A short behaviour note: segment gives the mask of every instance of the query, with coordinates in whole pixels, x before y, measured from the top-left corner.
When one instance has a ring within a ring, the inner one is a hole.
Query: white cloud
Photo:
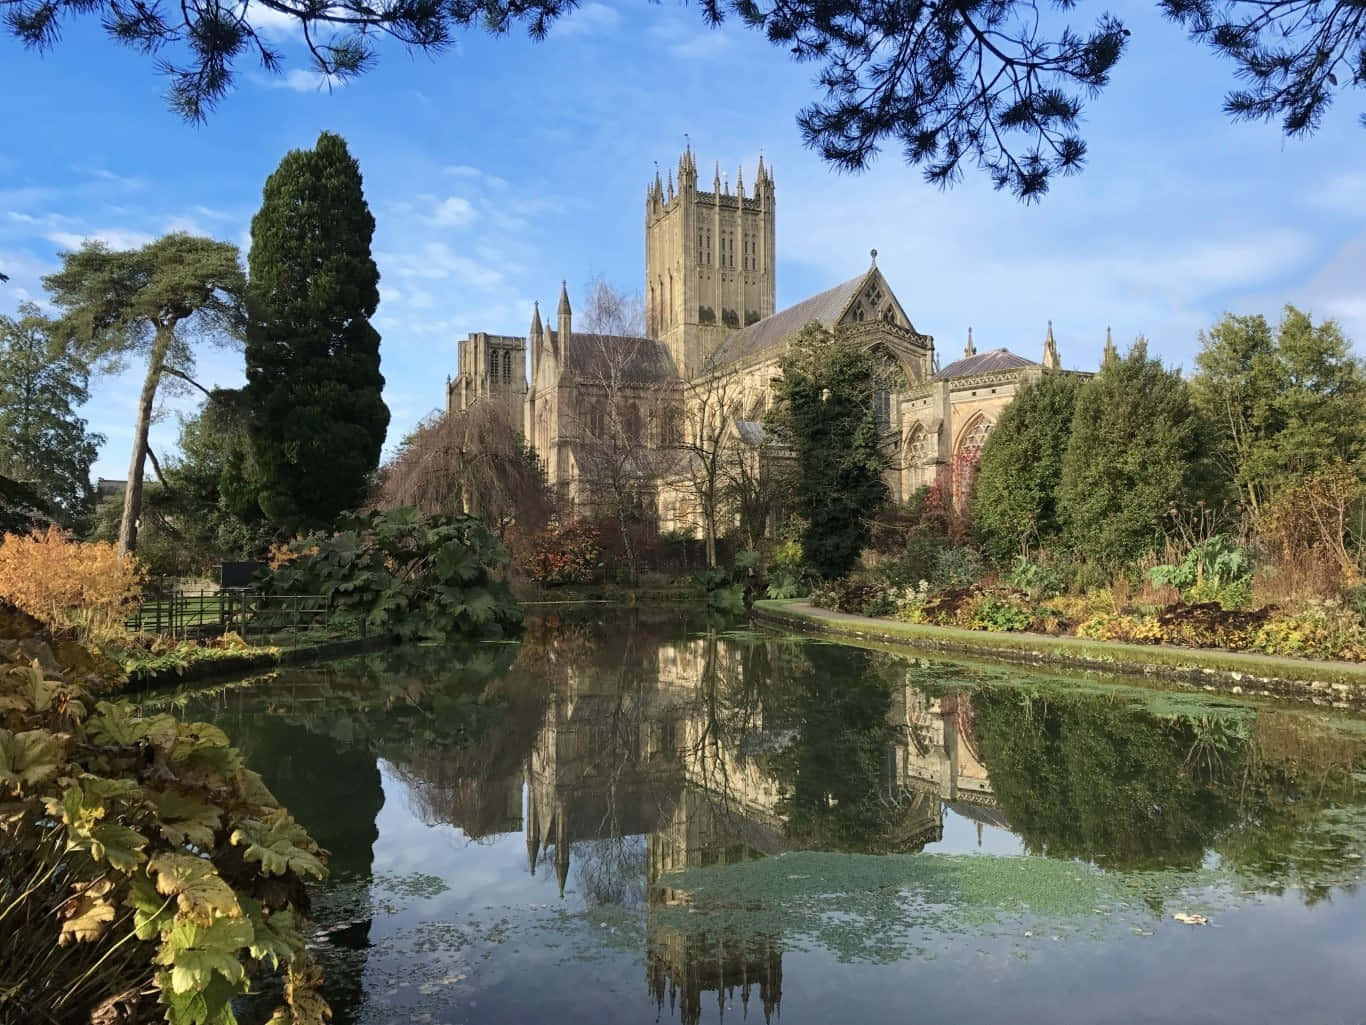
[[[695,32],[688,38],[669,44],[668,51],[674,58],[689,60],[709,59],[720,55],[729,50],[732,44],[732,38],[719,27]]]
[[[594,36],[613,33],[621,24],[621,14],[614,8],[600,2],[590,2],[563,17],[555,26],[552,31],[553,36],[564,38]]]
[[[469,201],[461,197],[452,196],[445,199],[437,206],[434,215],[434,222],[439,225],[447,227],[463,227],[473,222],[477,216],[477,212]]]
[[[300,37],[302,33],[302,24],[298,18],[258,3],[249,3],[247,11],[248,21],[261,36],[271,41],[283,41]]]
[[[136,230],[119,228],[108,228],[82,232],[56,231],[46,234],[47,239],[65,250],[79,249],[88,239],[101,242],[111,249],[120,250],[135,249],[146,245],[153,241],[156,236]]]
[[[319,91],[325,88],[329,89],[339,88],[345,84],[345,79],[327,75],[320,71],[297,68],[290,70],[283,75],[267,77],[262,80],[271,88],[286,88],[301,92]]]
[[[70,169],[79,174],[83,174],[103,182],[111,184],[123,189],[134,190],[144,188],[145,182],[139,178],[122,175],[103,167],[75,165]]]
[[[505,179],[469,165],[450,165],[445,168],[445,173],[457,177],[468,179],[475,179],[490,189],[505,190],[510,186]]]
[[[505,276],[501,270],[468,257],[439,241],[431,241],[407,248],[398,253],[389,252],[377,253],[375,258],[385,276],[403,281],[440,281],[485,291],[495,290],[503,284]]]

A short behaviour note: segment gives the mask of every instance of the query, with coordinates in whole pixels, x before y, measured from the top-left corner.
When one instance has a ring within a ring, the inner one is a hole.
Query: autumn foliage
[[[553,525],[544,530],[518,535],[511,540],[513,567],[533,581],[544,586],[591,582],[600,560],[599,532],[591,524],[573,522]]]
[[[124,609],[140,594],[143,572],[131,556],[120,556],[112,542],[75,542],[56,527],[49,527],[46,533],[6,534],[0,542],[0,597],[55,629],[75,631],[82,642],[99,641],[121,634]]]

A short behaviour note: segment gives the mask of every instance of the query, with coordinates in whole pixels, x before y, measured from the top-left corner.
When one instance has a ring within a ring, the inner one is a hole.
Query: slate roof
[[[646,338],[573,332],[570,336],[569,346],[563,357],[563,369],[592,378],[607,378],[614,369],[619,370],[624,381],[632,383],[656,383],[677,379],[677,371],[666,346],[660,341]]]
[[[957,360],[943,368],[930,379],[935,381],[948,380],[981,374],[1005,371],[1040,365],[1036,362],[1011,352],[1005,348],[999,348]]]
[[[781,344],[813,320],[828,327],[833,326],[850,302],[857,295],[870,271],[743,328],[727,337],[717,350],[715,359],[718,364],[727,364],[747,359],[760,354]]]

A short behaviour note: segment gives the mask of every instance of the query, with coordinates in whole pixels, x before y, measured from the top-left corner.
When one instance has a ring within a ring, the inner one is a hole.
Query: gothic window
[[[505,384],[510,384],[512,380],[512,352],[510,350],[503,352],[503,379]]]
[[[923,426],[916,424],[908,434],[905,447],[905,464],[912,474],[912,480],[917,486],[923,482],[924,465],[928,456],[929,442],[929,437]]]
[[[889,305],[883,312],[882,318],[885,323],[894,324],[896,320],[894,309]]]
[[[880,428],[886,430],[892,425],[892,399],[895,392],[902,391],[907,385],[906,375],[897,360],[887,351],[880,346],[872,351],[876,364],[875,378],[874,409]],[[858,318],[862,320],[862,309]]]
[[[961,506],[970,499],[975,482],[983,445],[993,426],[989,420],[979,415],[972,420],[959,436],[952,467],[952,479],[954,503]]]
[[[986,439],[992,428],[992,423],[984,417],[978,415],[960,435],[957,449],[957,453],[963,456],[979,456]]]
[[[639,408],[635,403],[631,403],[626,410],[625,419],[625,427],[627,440],[634,445],[642,441],[642,420]]]
[[[594,437],[601,438],[604,432],[604,412],[603,407],[600,403],[594,402],[589,410],[589,431]]]

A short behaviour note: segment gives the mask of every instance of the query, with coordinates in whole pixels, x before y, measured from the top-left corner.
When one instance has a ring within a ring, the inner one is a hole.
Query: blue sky
[[[69,24],[59,47],[41,56],[0,38],[0,94],[11,98],[0,160],[0,266],[12,279],[0,289],[0,313],[42,296],[39,278],[57,267],[57,252],[95,236],[121,247],[179,228],[235,241],[243,247],[264,179],[288,149],[312,144],[321,129],[340,132],[359,161],[377,226],[373,250],[382,275],[379,328],[393,442],[443,401],[443,379],[455,371],[456,342],[472,329],[525,334],[533,298],[553,304],[562,277],[578,299],[593,274],[635,291],[643,275],[643,199],[655,167],[675,164],[687,132],[705,173],[717,159],[732,183],[740,162],[749,181],[760,150],[776,171],[779,308],[863,271],[871,248],[918,330],[933,334],[946,360],[958,352],[971,325],[980,350],[1003,345],[1036,359],[1051,318],[1065,366],[1094,368],[1109,324],[1122,344],[1141,332],[1164,360],[1190,368],[1199,332],[1226,310],[1274,314],[1288,301],[1337,319],[1366,352],[1366,132],[1358,124],[1362,92],[1345,93],[1314,138],[1287,142],[1274,125],[1228,123],[1220,109],[1233,74],[1143,3],[1116,7],[1133,30],[1132,45],[1104,94],[1087,105],[1088,167],[1079,177],[1058,180],[1041,204],[1025,207],[974,175],[948,193],[929,187],[890,150],[863,176],[839,175],[802,147],[793,114],[814,95],[814,67],[798,65],[737,22],[707,30],[695,6],[591,1],[559,23],[543,43],[468,33],[448,53],[432,58],[384,44],[377,68],[345,87],[320,90],[287,26],[271,27],[291,62],[286,76],[270,77],[244,64],[237,88],[203,126],[185,125],[165,108],[153,62],[107,40],[93,21]],[[125,476],[139,372],[94,380],[86,417],[108,437],[94,473]],[[206,350],[200,361],[200,379],[227,387],[241,382],[241,352]],[[157,454],[175,447],[177,409],[193,408],[193,398],[170,396],[152,437]]]

